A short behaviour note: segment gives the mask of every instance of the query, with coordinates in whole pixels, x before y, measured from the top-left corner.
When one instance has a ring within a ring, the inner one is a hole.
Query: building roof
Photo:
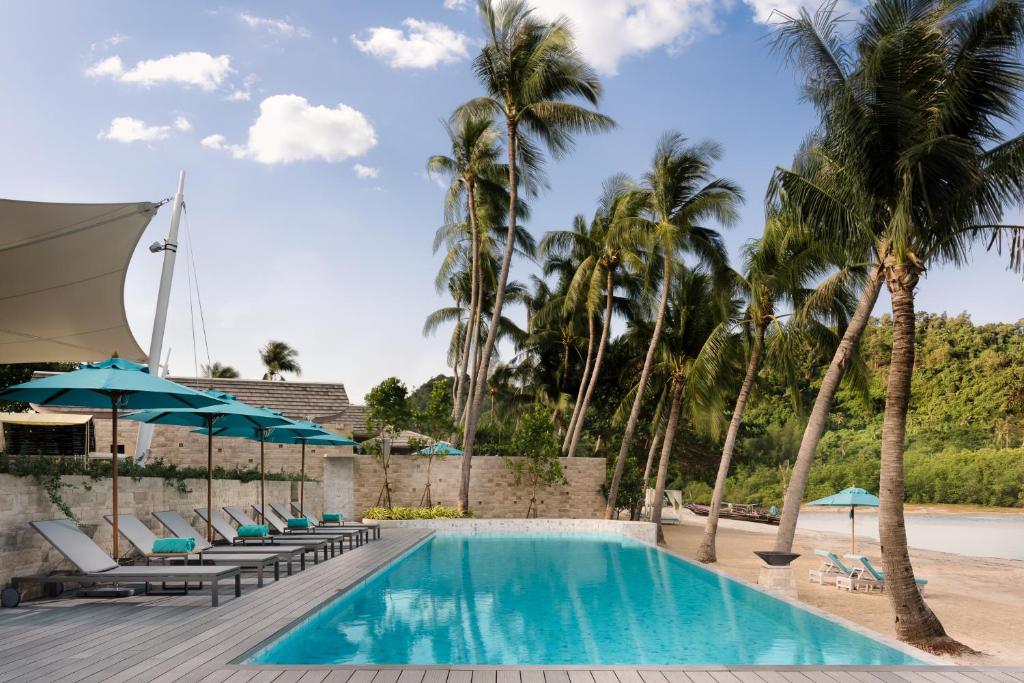
[[[323,423],[341,424],[346,426],[358,438],[363,438],[370,436],[366,426],[368,408],[364,405],[358,405],[350,404],[343,409],[335,413],[320,415],[315,418],[316,421]]]
[[[318,418],[323,415],[330,415],[344,412],[349,406],[347,393],[343,384],[339,383],[305,382],[185,377],[168,377],[172,381],[199,390],[214,389],[225,392],[250,405],[280,410],[286,417],[297,419]],[[61,407],[60,412],[87,412],[103,418],[110,411],[94,410],[83,410]],[[56,373],[48,372],[35,372],[32,379],[36,379]],[[38,406],[38,412],[50,412],[45,406]]]

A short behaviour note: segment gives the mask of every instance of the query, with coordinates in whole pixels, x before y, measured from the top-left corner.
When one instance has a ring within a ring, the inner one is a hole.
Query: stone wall
[[[50,502],[45,492],[32,478],[0,474],[0,586],[6,586],[12,576],[44,574],[58,568],[70,568],[60,554],[29,526],[30,521],[62,518],[63,514]],[[179,492],[174,481],[169,484],[159,478],[142,478],[137,481],[122,476],[119,480],[119,512],[134,514],[161,536],[169,535],[150,513],[175,509],[202,531],[201,521],[194,514],[195,507],[206,507],[206,480],[184,480],[189,493]],[[94,540],[110,554],[112,550],[112,528],[103,517],[110,513],[111,483],[110,479],[94,481],[87,477],[68,476],[62,478],[65,485],[60,495],[83,525],[95,525]],[[236,480],[213,480],[214,506],[239,505],[247,509],[259,500],[259,481],[244,483]],[[298,497],[298,482],[267,481],[266,500],[284,503]],[[322,488],[319,483],[305,482],[305,501],[315,515],[322,512]],[[122,538],[120,545],[122,558],[133,554],[130,544]]]
[[[151,457],[182,466],[192,466],[205,467],[207,463],[207,439],[204,435],[192,433],[192,428],[160,425],[155,428],[151,448]],[[238,438],[214,438],[213,451],[214,467],[235,468],[258,468],[260,460],[259,442]],[[301,447],[297,445],[265,444],[265,464],[268,472],[284,472],[299,473],[301,464]],[[320,480],[323,476],[323,459],[325,455],[351,453],[352,447],[307,446],[305,469],[308,478]],[[139,423],[128,420],[119,420],[118,439],[124,454],[134,458]],[[109,419],[95,418],[95,429],[96,452],[109,453],[112,444],[111,423]],[[325,425],[329,430],[334,425]]]
[[[545,488],[538,492],[538,517],[597,518],[603,514],[605,502],[601,487],[605,479],[605,460],[601,458],[562,458],[562,465],[569,485]],[[348,516],[361,515],[364,510],[376,504],[383,481],[383,471],[380,462],[371,456],[351,456],[347,457],[327,457],[324,478],[326,508],[343,511]],[[516,487],[502,457],[473,457],[470,496],[471,509],[479,517],[510,518],[525,516],[531,492],[524,486]],[[426,479],[427,459],[410,456],[395,455],[391,457],[390,478],[393,505],[415,506],[420,504]],[[435,504],[456,506],[462,461],[459,456],[434,461],[431,467],[431,497]]]
[[[456,535],[509,535],[534,533],[555,534],[618,534],[654,545],[657,545],[657,526],[651,522],[593,519],[473,519],[380,520],[378,523],[384,528],[416,528],[429,529],[439,536]]]

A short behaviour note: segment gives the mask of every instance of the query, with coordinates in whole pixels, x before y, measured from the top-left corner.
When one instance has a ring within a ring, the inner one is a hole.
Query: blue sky
[[[343,381],[357,400],[382,377],[396,374],[413,386],[444,370],[445,333],[425,340],[420,332],[425,314],[448,302],[431,285],[439,259],[429,249],[441,217],[442,190],[423,173],[427,156],[447,150],[439,121],[479,90],[469,66],[482,38],[474,9],[460,0],[350,1],[343,2],[5,3],[0,13],[0,58],[7,67],[0,85],[0,139],[6,162],[0,165],[0,196],[61,202],[157,200],[173,194],[179,168],[186,170],[187,231],[178,263],[165,349],[171,347],[171,372],[188,375],[207,358],[201,334],[194,360],[185,243],[191,238],[212,359],[236,366],[247,377],[261,376],[257,349],[269,339],[285,339],[299,350],[306,380]],[[794,77],[768,48],[769,25],[763,22],[774,6],[792,11],[794,2],[687,0],[537,0],[538,12],[568,15],[577,27],[582,49],[602,74],[606,92],[600,108],[620,124],[613,133],[579,139],[574,155],[547,165],[551,189],[535,200],[530,228],[538,238],[548,229],[567,227],[576,213],[591,214],[602,180],[619,171],[638,175],[646,166],[659,133],[673,128],[694,139],[714,138],[726,149],[718,172],[739,182],[748,198],[740,223],[725,233],[733,254],[762,228],[764,189],[773,166],[786,163],[815,120],[809,106],[800,103]],[[919,289],[920,309],[968,313],[978,322],[1021,319],[1020,277],[1005,271],[1005,260],[979,249],[969,269],[931,271]],[[147,349],[161,261],[144,247],[165,235],[171,212],[164,207],[143,237],[128,274],[126,301],[133,332]],[[517,263],[513,276],[524,279],[535,268]]]

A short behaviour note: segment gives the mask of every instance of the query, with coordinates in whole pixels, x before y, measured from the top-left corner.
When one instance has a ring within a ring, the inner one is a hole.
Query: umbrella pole
[[[208,446],[207,473],[207,541],[212,544],[213,542],[212,517],[213,513],[212,498],[212,449],[213,437],[212,433],[213,427],[213,418],[207,418]]]
[[[112,523],[113,537],[113,541],[112,545],[115,562],[119,562],[119,520],[118,497],[118,408],[117,403],[118,397],[115,393],[111,395],[112,411],[112,510],[113,519]]]
[[[301,456],[300,479],[300,494],[299,503],[300,515],[304,517],[304,501],[305,455],[306,439],[301,439]]]
[[[851,506],[850,514],[851,524],[851,554],[856,554],[855,527],[855,507]]]
[[[260,431],[260,469],[261,473],[260,490],[260,510],[261,522],[266,523],[265,510],[265,444],[265,430],[261,428]]]

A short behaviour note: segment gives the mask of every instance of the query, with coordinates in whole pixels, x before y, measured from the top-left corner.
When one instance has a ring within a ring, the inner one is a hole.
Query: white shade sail
[[[123,358],[144,361],[146,356],[131,332],[124,309],[124,283],[132,253],[159,205],[150,202],[122,204],[64,204],[0,200],[0,364],[54,361],[91,361],[104,359],[116,352]]]

